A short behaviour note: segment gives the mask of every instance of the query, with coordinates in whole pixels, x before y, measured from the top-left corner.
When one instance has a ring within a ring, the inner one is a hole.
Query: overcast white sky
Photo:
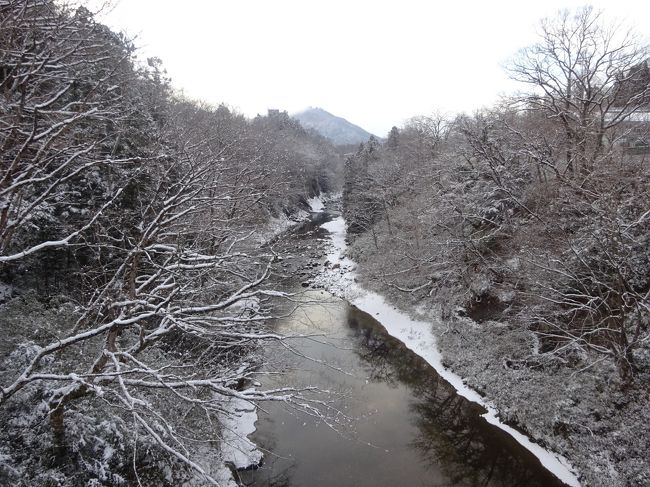
[[[310,106],[319,106],[380,136],[409,117],[434,111],[451,112],[469,111],[492,104],[500,94],[514,89],[501,67],[519,49],[534,42],[539,18],[553,15],[560,9],[585,4],[574,0],[517,1],[495,0],[449,0],[445,1],[389,0],[121,0],[102,20],[112,27],[135,36],[144,56],[156,55],[162,59],[175,87],[183,89],[187,95],[217,104],[223,102],[251,117],[273,107],[295,112]],[[650,34],[650,0],[602,0],[589,3],[604,10],[607,17],[631,22],[643,36]]]

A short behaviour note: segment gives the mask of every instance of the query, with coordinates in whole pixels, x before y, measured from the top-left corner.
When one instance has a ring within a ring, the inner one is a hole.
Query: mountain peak
[[[341,117],[336,116],[319,107],[311,107],[293,115],[293,118],[297,119],[303,127],[314,130],[337,145],[357,144],[366,142],[372,135],[360,127],[352,123]]]

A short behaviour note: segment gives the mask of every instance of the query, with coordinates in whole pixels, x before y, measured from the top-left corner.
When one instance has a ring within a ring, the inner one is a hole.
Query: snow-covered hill
[[[370,138],[372,134],[344,119],[336,116],[320,108],[315,108],[311,107],[303,111],[292,115],[292,117],[298,120],[303,127],[314,130],[334,143],[339,145],[356,144],[365,142]]]

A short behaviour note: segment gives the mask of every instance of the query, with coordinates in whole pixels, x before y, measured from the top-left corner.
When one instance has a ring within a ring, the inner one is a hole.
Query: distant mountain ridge
[[[303,111],[292,115],[293,118],[297,119],[304,128],[314,130],[337,145],[357,144],[365,142],[373,135],[362,128],[348,121],[341,117],[338,117],[320,108],[311,107]]]

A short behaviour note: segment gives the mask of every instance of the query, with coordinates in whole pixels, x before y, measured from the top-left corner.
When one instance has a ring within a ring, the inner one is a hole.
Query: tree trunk
[[[53,443],[53,460],[55,464],[61,466],[66,463],[67,449],[64,418],[65,408],[62,402],[49,412],[49,422],[52,433]]]

